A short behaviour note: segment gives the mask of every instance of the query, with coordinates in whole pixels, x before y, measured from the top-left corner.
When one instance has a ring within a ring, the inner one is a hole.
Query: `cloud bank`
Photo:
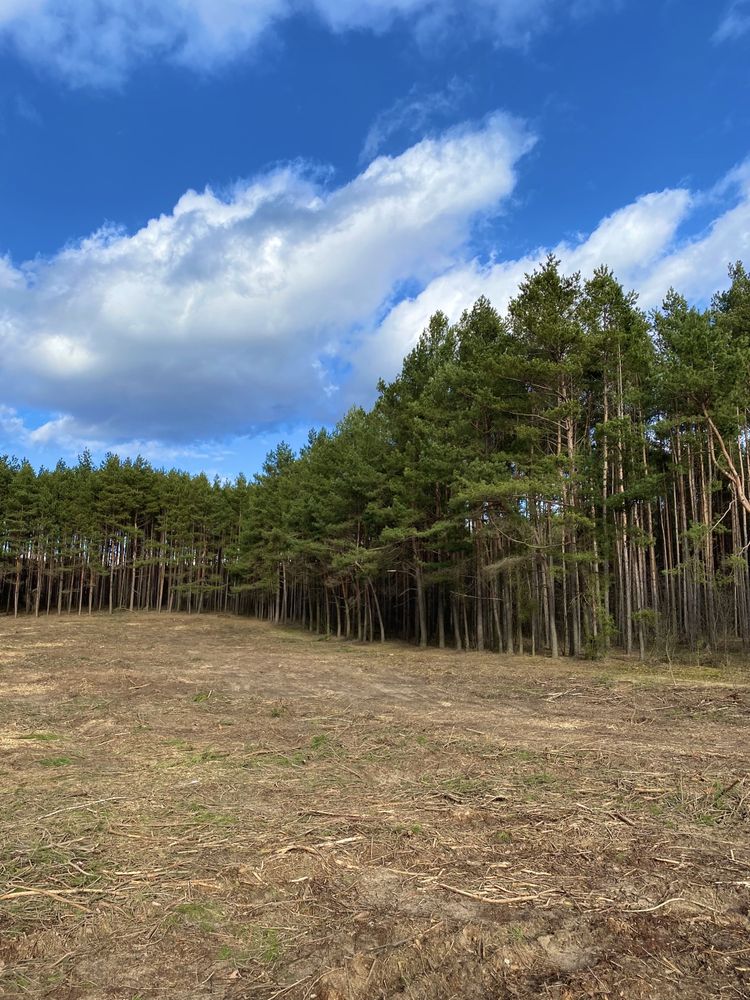
[[[301,164],[275,170],[224,193],[187,191],[173,210],[131,235],[107,228],[49,258],[20,265],[0,257],[0,383],[4,388],[0,438],[74,453],[85,444],[177,457],[202,454],[203,442],[336,419],[350,403],[370,401],[378,376],[391,377],[436,308],[455,319],[482,294],[502,310],[524,276],[552,249],[568,268],[587,273],[607,262],[625,285],[639,291],[643,307],[657,306],[671,285],[698,302],[726,284],[726,264],[740,256],[750,260],[750,162],[735,168],[708,193],[676,188],[644,195],[603,219],[591,233],[533,250],[520,259],[476,258],[476,223],[507,208],[523,158],[535,141],[523,123],[498,113],[481,123],[459,127],[418,143],[397,156],[380,156],[349,183],[328,188]],[[714,220],[699,232],[685,235],[696,212]],[[53,415],[43,422],[21,420],[26,411]]]
[[[373,323],[406,285],[423,287],[465,253],[475,218],[499,211],[515,185],[517,163],[534,142],[528,131],[515,120],[498,113],[477,126],[451,129],[438,138],[423,140],[397,157],[379,157],[350,183],[327,191],[299,166],[280,169],[237,187],[223,198],[210,191],[185,193],[174,209],[131,236],[105,229],[47,260],[37,260],[20,267],[0,259],[0,381],[6,388],[6,404],[62,414],[40,433],[106,440],[153,438],[181,442],[236,432],[253,432],[294,420],[327,419],[340,410],[339,378],[346,375],[348,345],[363,325]]]

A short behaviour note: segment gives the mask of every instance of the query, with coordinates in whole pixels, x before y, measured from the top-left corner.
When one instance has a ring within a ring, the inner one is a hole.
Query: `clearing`
[[[745,672],[704,667],[666,671],[621,661],[586,663],[346,644],[233,617],[138,615],[0,620],[0,996],[67,1000],[181,998],[321,1000],[611,997],[654,1000],[750,997],[750,693]]]

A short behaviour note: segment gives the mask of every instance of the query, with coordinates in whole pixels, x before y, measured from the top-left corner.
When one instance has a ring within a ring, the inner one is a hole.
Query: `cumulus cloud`
[[[251,432],[297,420],[328,419],[341,409],[340,379],[346,376],[348,344],[387,310],[405,283],[427,284],[464,254],[475,218],[497,212],[514,187],[517,163],[534,140],[519,122],[497,113],[478,125],[451,129],[438,138],[424,140],[397,157],[379,157],[349,183],[328,191],[297,166],[280,169],[239,186],[222,198],[211,191],[185,193],[173,210],[131,235],[107,228],[49,258],[18,267],[0,258],[0,377],[8,405],[61,414],[38,432],[48,442],[51,436],[116,441],[142,439],[183,442],[235,432]]]
[[[555,14],[580,13],[582,9],[600,5],[600,0],[127,0],[0,0],[0,34],[31,62],[53,70],[75,84],[111,85],[121,83],[133,66],[146,59],[162,58],[203,70],[215,68],[252,49],[269,29],[298,14],[317,18],[334,32],[366,29],[381,32],[398,20],[410,25],[421,39],[445,33],[452,23],[459,24],[464,35],[474,29],[495,38],[500,45],[525,46],[534,33],[547,29]]]
[[[84,449],[101,456],[108,452],[114,452],[124,458],[140,456],[159,465],[172,465],[199,462],[204,471],[215,470],[231,452],[224,442],[203,442],[196,445],[171,443],[145,438],[114,441],[100,438],[95,427],[87,428],[69,414],[56,416],[35,427],[14,408],[0,404],[0,454],[28,453],[53,455],[53,462],[62,455],[69,458],[81,454]]]
[[[455,320],[483,294],[502,312],[524,278],[550,252],[556,253],[566,271],[580,270],[585,277],[601,264],[609,265],[626,288],[637,290],[642,308],[658,307],[671,286],[695,302],[707,302],[715,291],[727,285],[727,265],[739,258],[750,259],[750,161],[731,171],[713,191],[706,193],[677,189],[647,194],[603,219],[590,234],[549,247],[540,247],[519,259],[482,262],[476,259],[459,262],[425,285],[418,295],[401,300],[360,342],[353,360],[353,373],[350,384],[353,398],[371,389],[371,372],[375,367],[383,377],[394,374],[433,313],[439,309]],[[679,238],[695,207],[713,203],[718,215],[705,230],[687,237]]]
[[[532,250],[519,259],[474,257],[475,223],[503,210],[514,190],[519,162],[535,141],[520,122],[499,113],[478,124],[460,127],[414,145],[399,156],[380,156],[349,183],[328,188],[301,164],[278,169],[224,192],[187,192],[173,209],[132,235],[106,228],[52,256],[19,265],[0,257],[0,437],[24,449],[140,451],[166,462],[213,453],[214,445],[194,444],[335,419],[353,402],[368,403],[378,376],[391,377],[434,311],[440,308],[454,320],[482,294],[502,310],[526,274],[552,249],[568,270],[580,269],[586,275],[602,262],[612,266],[622,283],[639,291],[643,307],[657,306],[671,285],[699,303],[725,284],[727,263],[738,258],[750,259],[750,161],[738,166],[707,193],[677,188],[646,194],[602,219],[592,232]],[[711,209],[714,221],[697,233],[689,229],[698,209],[702,220]],[[48,414],[41,426],[20,416],[28,412]]]

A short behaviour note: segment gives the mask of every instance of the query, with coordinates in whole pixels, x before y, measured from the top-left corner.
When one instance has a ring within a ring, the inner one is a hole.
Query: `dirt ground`
[[[345,1000],[372,998],[615,998],[750,998],[750,672],[693,667],[673,671],[621,662],[586,663],[346,644],[234,617],[152,615],[0,621],[0,996],[70,1000],[175,998]]]

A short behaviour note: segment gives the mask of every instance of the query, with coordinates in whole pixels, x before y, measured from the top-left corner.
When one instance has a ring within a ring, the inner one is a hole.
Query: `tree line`
[[[35,473],[27,463],[0,461],[0,608],[13,612],[112,610],[118,608],[195,611],[232,610],[362,641],[398,638],[418,644],[518,653],[597,656],[613,646],[644,656],[652,645],[718,648],[750,642],[750,277],[740,262],[730,268],[730,286],[700,310],[671,290],[660,309],[647,315],[604,266],[589,279],[565,274],[551,256],[523,281],[503,316],[482,298],[455,323],[436,313],[392,382],[379,384],[377,401],[369,411],[354,407],[334,429],[313,431],[299,456],[280,443],[251,482],[220,483],[110,457],[97,469],[85,455],[76,467]]]
[[[242,476],[233,483],[211,482],[205,475],[191,476],[183,472],[154,470],[144,459],[122,461],[111,453],[98,468],[86,451],[73,468],[59,462],[55,469],[36,472],[28,462],[0,456],[0,610],[10,614],[85,613],[126,609],[197,612],[239,610],[238,595],[233,594],[231,570],[237,563],[243,510],[247,501],[248,484]]]

